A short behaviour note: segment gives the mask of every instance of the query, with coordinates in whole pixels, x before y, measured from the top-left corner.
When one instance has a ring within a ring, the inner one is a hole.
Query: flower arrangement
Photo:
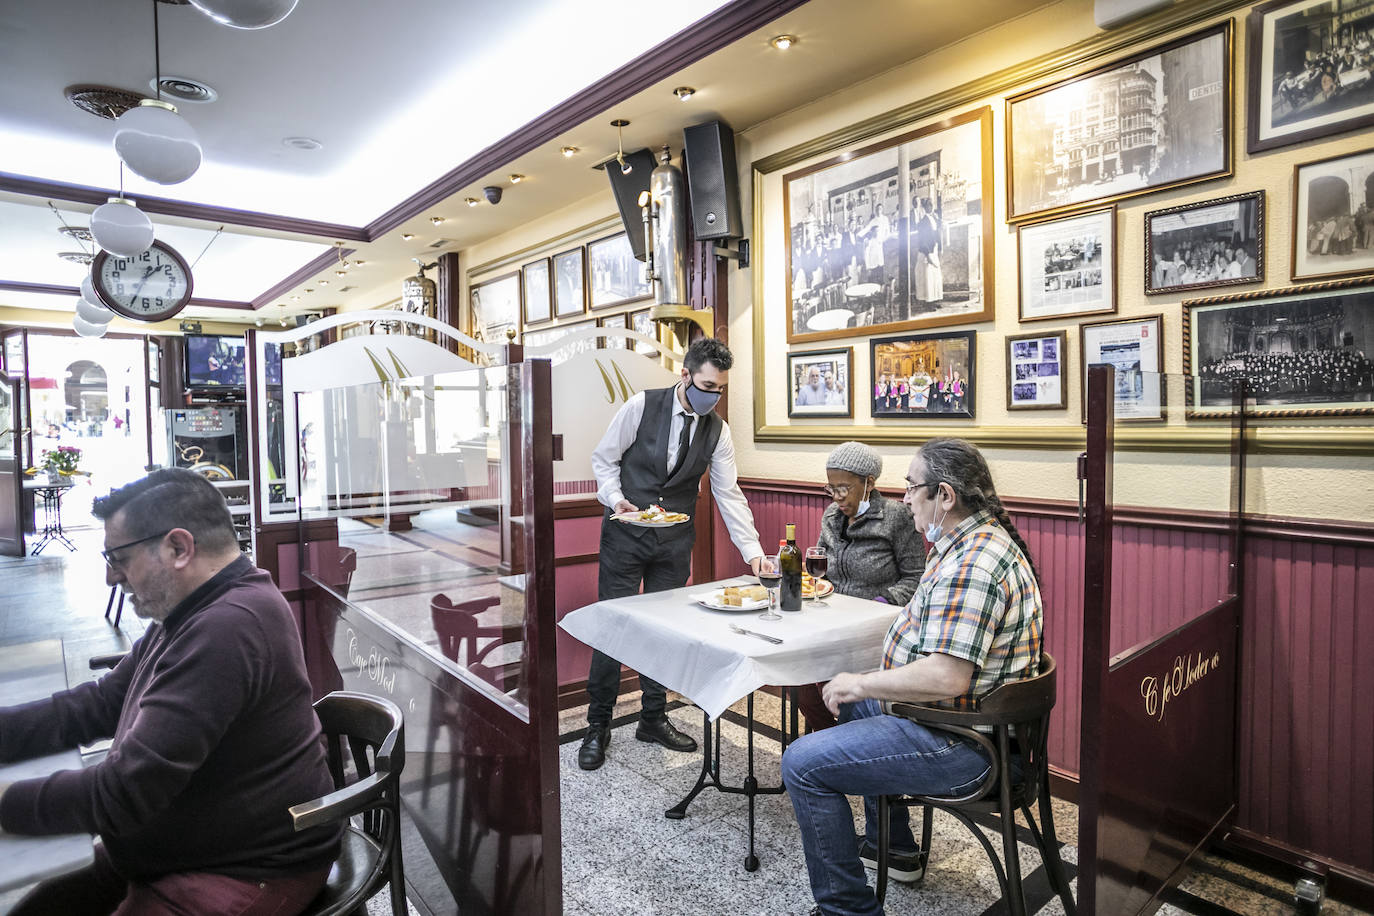
[[[59,446],[55,449],[44,451],[42,457],[42,467],[50,473],[54,473],[64,476],[69,476],[78,473],[78,467],[81,454],[81,449],[71,446]]]

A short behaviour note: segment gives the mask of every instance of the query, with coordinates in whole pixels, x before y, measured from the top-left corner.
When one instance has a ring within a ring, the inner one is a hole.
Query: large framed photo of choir
[[[1184,301],[1184,371],[1194,379],[1187,393],[1189,417],[1203,417],[1230,414],[1232,381],[1242,378],[1247,384],[1247,408],[1255,415],[1277,417],[1353,416],[1374,414],[1374,293],[1374,277],[1340,282],[1253,292],[1234,296]]]
[[[1232,26],[1229,21],[1141,52],[1081,75],[1007,99],[1008,221],[1013,222],[1120,199],[1231,174]]]
[[[1250,154],[1374,125],[1374,79],[1366,0],[1278,0],[1257,5],[1247,18],[1248,115],[1247,149]]]
[[[788,416],[792,418],[805,417],[853,417],[853,347],[841,349],[790,353],[787,358],[788,384]]]
[[[1145,213],[1145,292],[1150,295],[1257,282],[1264,279],[1264,194],[1262,190]]]
[[[992,112],[985,106],[867,147],[844,151],[835,157],[783,176],[783,211],[787,232],[787,341],[793,343],[991,320],[993,316]]]
[[[959,419],[972,419],[975,415],[975,393],[976,333],[972,330],[874,339],[870,341],[872,390],[871,415],[876,418],[885,417]]]

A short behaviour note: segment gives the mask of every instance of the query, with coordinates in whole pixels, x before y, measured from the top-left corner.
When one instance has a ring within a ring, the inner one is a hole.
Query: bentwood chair
[[[523,627],[519,625],[486,625],[479,620],[479,615],[497,606],[501,599],[494,597],[483,597],[455,603],[441,592],[431,599],[432,624],[439,641],[439,648],[447,658],[465,667],[471,672],[504,692],[514,686],[522,665],[519,658],[498,663],[489,662],[490,655],[503,646],[513,643],[520,644],[523,639]]]
[[[982,698],[977,711],[960,711],[915,704],[889,703],[889,713],[975,742],[991,760],[990,770],[981,782],[963,796],[880,796],[878,807],[879,828],[877,897],[881,904],[885,896],[890,835],[890,806],[923,807],[921,865],[924,870],[929,856],[933,809],[943,810],[965,825],[987,851],[1009,910],[1015,916],[1025,916],[1026,910],[1017,842],[1015,812],[1020,809],[1042,857],[1052,889],[1058,893],[1068,916],[1077,913],[1055,834],[1048,780],[1047,739],[1050,713],[1056,701],[1056,665],[1050,654],[1043,652],[1038,676],[1003,684]],[[972,818],[972,814],[995,815],[999,821],[1005,867],[990,842]],[[1011,761],[1014,754],[1022,757],[1020,779],[1014,778]],[[1031,811],[1031,804],[1038,803],[1041,821],[1039,829]],[[977,730],[975,726],[991,727],[991,734]]]
[[[350,691],[336,691],[321,698],[315,705],[327,744],[328,764],[337,790],[320,798],[289,808],[296,831],[342,820],[345,825],[342,846],[322,891],[304,912],[303,916],[337,916],[363,911],[363,904],[389,882],[393,916],[403,916],[407,913],[400,833],[399,777],[405,762],[404,725],[401,709],[388,700]],[[350,781],[348,774],[350,762],[354,775]]]

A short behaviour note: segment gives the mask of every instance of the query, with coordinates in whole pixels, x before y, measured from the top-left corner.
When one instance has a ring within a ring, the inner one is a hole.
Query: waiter
[[[750,510],[739,487],[733,443],[728,425],[714,411],[726,385],[733,357],[725,345],[715,338],[701,338],[692,343],[685,354],[679,382],[671,388],[645,390],[632,396],[614,417],[591,459],[598,484],[598,499],[606,507],[600,544],[598,601],[644,592],[666,591],[687,584],[696,527],[690,523],[655,529],[633,526],[612,519],[611,514],[640,511],[655,503],[670,512],[692,513],[702,477],[709,470],[712,493],[734,544],[756,573],[763,554]],[[594,649],[588,677],[588,728],[577,761],[583,770],[593,770],[602,766],[610,739],[610,723],[620,684],[620,662]],[[666,719],[666,688],[641,674],[642,708],[635,738],[686,753],[696,749],[695,740],[679,731]]]

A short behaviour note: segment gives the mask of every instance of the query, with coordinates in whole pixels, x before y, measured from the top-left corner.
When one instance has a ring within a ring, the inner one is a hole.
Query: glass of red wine
[[[769,597],[769,608],[763,613],[758,615],[759,619],[766,620],[781,620],[781,616],[775,612],[777,601],[777,591],[780,586],[781,574],[778,557],[774,555],[761,557],[757,578],[760,584],[767,589]]]
[[[813,607],[828,607],[827,603],[820,599],[821,583],[828,569],[828,556],[824,547],[813,546],[806,549],[804,561],[806,571],[812,578],[814,600]]]

